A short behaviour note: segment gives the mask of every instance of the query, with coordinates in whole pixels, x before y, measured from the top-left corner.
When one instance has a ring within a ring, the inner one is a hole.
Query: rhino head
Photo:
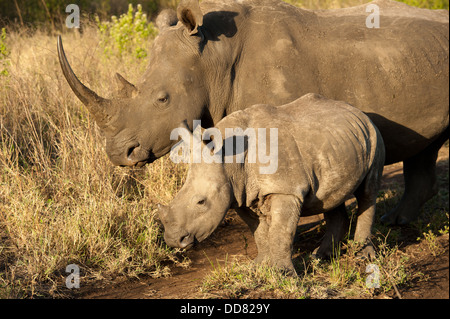
[[[232,186],[226,174],[223,163],[209,163],[204,162],[200,163],[191,163],[189,169],[186,181],[169,206],[159,205],[159,216],[164,226],[164,238],[167,244],[172,247],[183,248],[189,248],[197,242],[200,242],[208,237],[219,225],[225,216],[232,203],[234,198]],[[190,133],[192,139],[196,138]],[[209,147],[203,144],[203,147]]]
[[[195,119],[202,119],[208,102],[200,59],[201,55],[199,49],[204,37],[200,29],[203,20],[198,1],[182,0],[177,11],[177,19],[171,13],[166,11],[163,17],[157,21],[161,31],[152,46],[149,65],[140,83],[136,86],[130,83],[118,73],[115,78],[119,88],[116,98],[107,99],[100,96],[80,82],[72,70],[65,55],[61,37],[58,38],[58,56],[63,73],[69,85],[78,98],[85,104],[106,137],[106,151],[113,164],[123,166],[143,166],[168,153],[174,142],[169,139],[171,130],[185,119],[190,123]],[[177,20],[181,22],[176,27],[170,28]]]

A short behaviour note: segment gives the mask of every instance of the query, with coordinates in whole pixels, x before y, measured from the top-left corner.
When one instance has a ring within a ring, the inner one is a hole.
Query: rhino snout
[[[150,161],[154,156],[151,155],[154,153],[148,151],[144,148],[138,143],[134,143],[136,144],[132,144],[127,147],[126,158],[129,162],[128,166],[133,166],[141,164],[141,163],[144,164]]]
[[[180,238],[179,243],[179,247],[182,248],[189,248],[194,244],[194,240],[196,238],[192,235],[188,233]]]
[[[140,148],[140,144],[138,142],[127,147],[127,152],[126,152],[128,161],[129,160],[132,161],[134,160],[131,158],[135,157],[135,153],[138,153]]]
[[[187,232],[181,233],[180,235],[180,233],[174,236],[169,236],[166,231],[165,236],[165,238],[164,238],[167,244],[168,245],[172,247],[185,249],[189,249],[190,248],[194,245],[195,241],[195,237],[194,235]]]
[[[129,145],[124,148],[126,151],[122,153],[122,152],[118,155],[114,155],[110,156],[110,160],[112,161],[114,165],[117,165],[122,167],[126,166],[130,166],[141,167],[148,163],[152,163],[156,158],[153,152],[145,149],[139,143],[135,143]]]

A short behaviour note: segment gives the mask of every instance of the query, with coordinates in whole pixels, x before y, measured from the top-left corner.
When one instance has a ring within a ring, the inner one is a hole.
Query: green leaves
[[[10,61],[9,63],[9,58],[10,52],[7,47],[5,42],[6,40],[6,32],[5,28],[1,28],[0,41],[0,77],[1,75],[5,76],[9,75],[8,68]]]
[[[436,9],[449,9],[449,1],[447,0],[399,0],[411,6],[413,6],[421,8]]]
[[[132,4],[129,4],[127,13],[123,14],[118,18],[116,16],[112,16],[110,22],[101,22],[97,16],[96,21],[99,28],[99,32],[101,39],[101,46],[103,47],[104,53],[107,57],[114,56],[123,58],[130,55],[134,58],[141,59],[146,58],[148,54],[148,48],[149,40],[154,38],[158,33],[152,22],[147,22],[147,17],[145,13],[143,13],[141,5],[137,5],[137,10],[134,10]]]

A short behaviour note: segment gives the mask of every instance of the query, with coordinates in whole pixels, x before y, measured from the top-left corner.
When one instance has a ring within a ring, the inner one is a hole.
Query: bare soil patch
[[[406,248],[406,252],[410,256],[411,260],[410,266],[413,271],[418,274],[418,277],[414,279],[405,286],[400,288],[400,293],[404,299],[449,299],[449,234],[438,237],[438,241],[444,250],[444,252],[438,256],[430,255],[425,243],[419,243],[411,245]]]

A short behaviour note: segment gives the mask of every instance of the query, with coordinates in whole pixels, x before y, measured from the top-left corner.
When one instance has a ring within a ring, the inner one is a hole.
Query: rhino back
[[[320,45],[311,47],[311,52],[320,59],[316,59],[318,72],[324,74],[319,93],[332,99],[343,100],[363,110],[374,122],[382,133],[385,141],[388,155],[387,161],[392,162],[414,155],[440,134],[449,124],[449,115],[448,111],[449,93],[448,81],[449,77],[449,37],[448,12],[414,8],[394,1],[381,0],[372,2],[380,7],[380,28],[367,28],[365,22],[368,14],[364,11],[365,5],[341,11],[336,10],[316,13],[322,25],[322,33],[317,40]],[[326,41],[319,41],[322,36]]]
[[[366,5],[347,9],[314,11],[295,8],[281,1],[235,1],[234,6],[241,4],[247,9],[239,11],[235,19],[237,23],[237,32],[232,38],[236,47],[241,49],[233,62],[231,94],[225,114],[259,103],[277,105],[285,104],[309,92],[318,93],[332,99],[346,101],[367,113],[380,130],[385,140],[387,151],[387,163],[395,162],[415,155],[441,134],[449,124],[448,97],[448,12],[419,9],[387,0],[374,1],[380,8],[380,28],[367,28],[366,21],[369,14],[365,11]]]

